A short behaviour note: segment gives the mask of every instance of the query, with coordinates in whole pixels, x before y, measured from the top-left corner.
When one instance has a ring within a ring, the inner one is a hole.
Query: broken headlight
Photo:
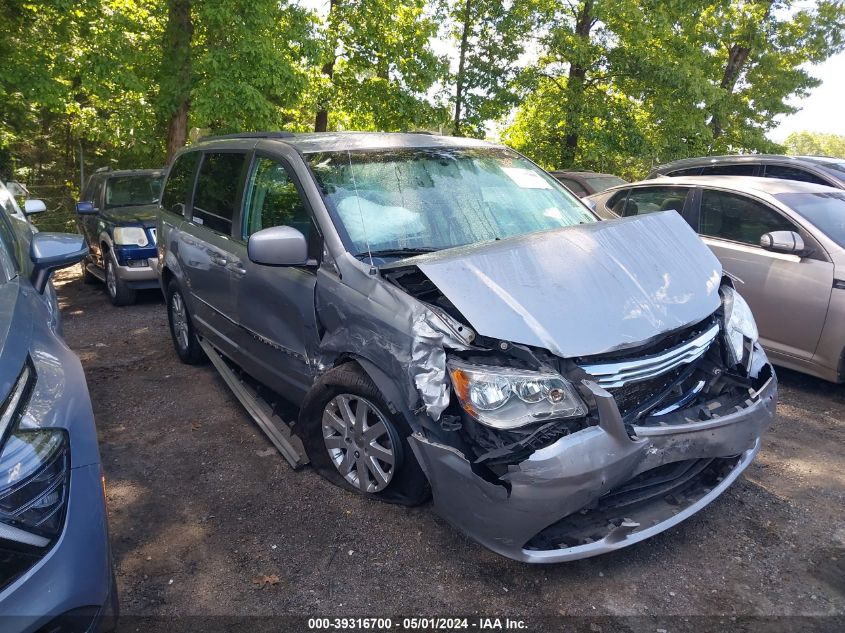
[[[739,293],[730,286],[723,286],[721,290],[724,314],[726,347],[731,367],[746,361],[745,354],[746,339],[752,344],[757,341],[758,333],[755,321],[749,306]]]
[[[453,387],[464,410],[482,424],[499,429],[509,429],[551,419],[584,416],[587,412],[587,408],[571,384],[556,372],[536,372],[504,367],[475,365],[453,360],[448,365]]]

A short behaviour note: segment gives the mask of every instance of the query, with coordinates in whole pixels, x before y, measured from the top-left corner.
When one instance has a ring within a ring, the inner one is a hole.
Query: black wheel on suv
[[[166,289],[167,311],[170,331],[175,349],[181,361],[186,364],[201,364],[206,358],[197,338],[182,292],[176,280],[172,278]]]
[[[347,363],[328,372],[317,381],[307,396],[300,413],[303,443],[310,461],[322,476],[340,486],[383,501],[411,506],[420,504],[429,498],[430,490],[427,480],[407,442],[411,430],[401,414],[392,414],[375,384],[356,363]]]
[[[80,262],[82,275],[82,279],[83,283],[87,285],[91,285],[99,283],[100,279],[89,271],[87,267],[89,265],[90,261],[88,257],[87,257]]]
[[[122,306],[134,304],[136,300],[136,291],[126,285],[125,281],[121,279],[117,273],[117,266],[112,250],[104,255],[105,262],[106,282],[106,286],[109,297],[113,305],[118,306]]]

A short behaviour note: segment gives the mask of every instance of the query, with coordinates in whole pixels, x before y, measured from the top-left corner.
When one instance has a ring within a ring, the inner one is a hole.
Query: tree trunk
[[[572,62],[569,69],[566,90],[566,104],[564,110],[564,128],[563,143],[560,154],[560,167],[571,167],[575,163],[580,136],[580,131],[587,69],[581,62]],[[585,45],[589,43],[590,32],[594,23],[592,14],[593,0],[586,0],[581,6],[576,17],[575,34]]]
[[[459,65],[456,80],[455,105],[453,127],[453,134],[456,136],[461,136],[461,122],[464,93],[465,69],[469,35],[472,29],[471,18],[471,10],[472,0],[466,0],[464,5],[462,32],[459,53]]]
[[[328,127],[328,110],[325,104],[320,104],[321,106],[316,113],[315,122],[315,132],[326,132]],[[332,46],[329,60],[325,62],[321,70],[322,74],[331,81],[333,77],[333,73],[335,62],[335,46]],[[331,32],[335,26],[332,19],[337,4],[340,0],[330,0],[330,4],[329,13],[327,17],[327,30]],[[329,38],[334,44],[334,35]]]
[[[188,119],[192,81],[191,46],[193,31],[191,16],[191,0],[168,0],[168,20],[165,32],[165,43],[160,80],[162,99],[166,109],[167,129],[166,162],[170,163],[175,153],[186,144],[188,129]]]

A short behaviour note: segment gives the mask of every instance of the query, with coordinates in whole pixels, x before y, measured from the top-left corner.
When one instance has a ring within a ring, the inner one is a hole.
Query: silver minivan
[[[296,468],[307,463],[332,482],[378,500],[414,506],[433,496],[435,510],[474,539],[498,553],[526,562],[557,562],[595,555],[636,543],[681,522],[717,498],[752,462],[776,405],[776,378],[758,339],[754,317],[717,260],[675,212],[603,222],[552,177],[507,147],[474,140],[419,134],[336,133],[304,134],[266,133],[210,138],[178,153],[165,183],[158,222],[159,269],[175,350],[186,364],[209,359],[287,460]],[[297,406],[296,420],[285,414],[285,401]]]

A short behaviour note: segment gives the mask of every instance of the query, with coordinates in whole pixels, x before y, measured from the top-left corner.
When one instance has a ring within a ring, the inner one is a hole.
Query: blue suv
[[[87,241],[90,253],[82,264],[83,278],[86,283],[105,282],[111,302],[118,307],[135,303],[137,290],[158,288],[156,238],[155,222],[162,182],[166,173],[162,170],[116,170],[100,169],[90,177],[83,192],[82,199],[76,206],[78,229]]]
[[[0,475],[0,629],[5,633],[31,633],[37,631],[101,631],[113,624],[117,609],[96,428],[81,362],[62,340],[57,297],[49,280],[52,270],[75,265],[88,254],[80,235],[38,232],[25,220],[4,186],[0,183]]]

